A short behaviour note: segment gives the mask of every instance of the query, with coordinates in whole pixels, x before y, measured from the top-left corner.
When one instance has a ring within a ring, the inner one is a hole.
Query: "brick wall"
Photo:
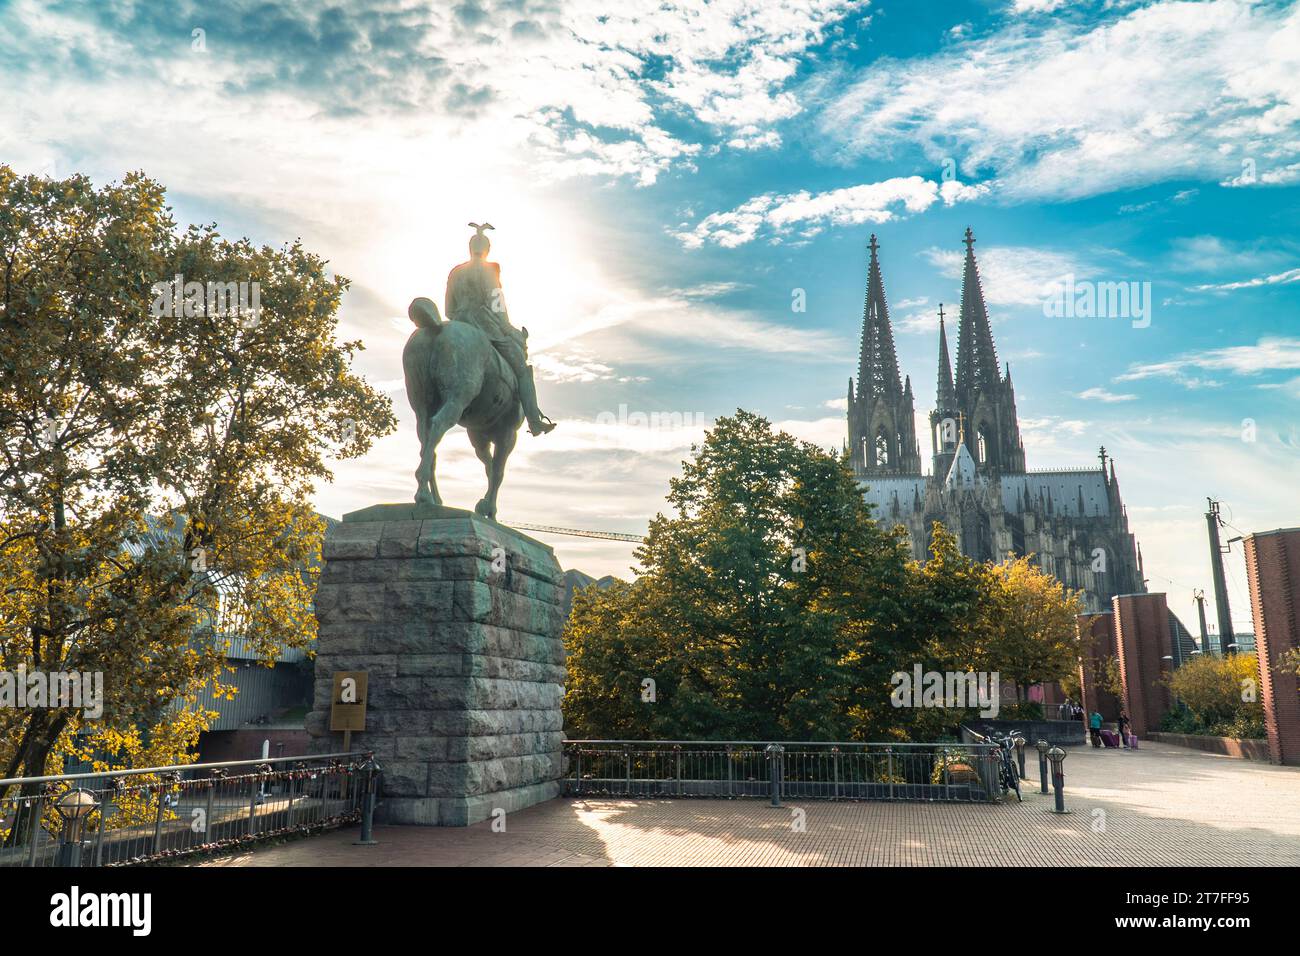
[[[1300,696],[1296,674],[1281,671],[1277,666],[1288,650],[1300,647],[1300,629],[1297,618],[1297,598],[1300,594],[1300,527],[1247,535],[1244,540],[1246,565],[1260,666],[1261,699],[1264,709],[1271,758],[1275,763],[1300,765]]]
[[[1114,720],[1118,717],[1120,702],[1113,694],[1097,686],[1089,678],[1089,671],[1098,675],[1101,671],[1100,661],[1117,655],[1113,612],[1101,612],[1078,615],[1079,634],[1090,647],[1091,667],[1086,669],[1081,663],[1079,677],[1085,711],[1089,714],[1095,711],[1100,712],[1105,720]]]
[[[1123,687],[1124,704],[1130,719],[1132,732],[1141,738],[1151,731],[1158,731],[1161,716],[1170,709],[1170,698],[1167,686],[1162,683],[1171,668],[1171,662],[1162,659],[1172,651],[1167,603],[1164,593],[1117,595],[1113,599],[1114,626]]]

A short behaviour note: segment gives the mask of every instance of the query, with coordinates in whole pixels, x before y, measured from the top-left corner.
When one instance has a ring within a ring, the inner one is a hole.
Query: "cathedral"
[[[1086,611],[1110,610],[1113,595],[1144,592],[1141,552],[1130,532],[1113,462],[1101,448],[1098,468],[1028,470],[1020,434],[1010,367],[1000,368],[983,295],[971,229],[967,229],[954,376],[942,307],[939,312],[938,365],[935,406],[928,419],[931,450],[930,474],[923,473],[910,376],[901,380],[874,234],[871,239],[857,383],[849,379],[847,406],[848,454],[864,495],[881,523],[908,529],[914,558],[926,559],[933,521],[941,521],[958,539],[962,552],[975,559],[997,561],[1028,554],[1069,588],[1083,592]]]

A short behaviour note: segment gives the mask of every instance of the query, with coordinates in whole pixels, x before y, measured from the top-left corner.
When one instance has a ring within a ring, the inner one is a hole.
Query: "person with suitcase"
[[[1121,708],[1117,721],[1117,725],[1122,748],[1127,749],[1135,749],[1131,747],[1130,721],[1125,711]]]

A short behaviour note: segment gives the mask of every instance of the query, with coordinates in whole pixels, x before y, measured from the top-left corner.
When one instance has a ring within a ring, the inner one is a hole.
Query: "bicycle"
[[[1008,795],[1013,789],[1019,802],[1023,802],[1020,784],[1020,778],[1013,754],[1019,741],[1023,741],[1023,735],[1017,731],[1013,731],[1000,737],[992,736],[986,736],[984,741],[993,743],[998,746],[1001,759],[999,769],[999,779],[1002,795]]]

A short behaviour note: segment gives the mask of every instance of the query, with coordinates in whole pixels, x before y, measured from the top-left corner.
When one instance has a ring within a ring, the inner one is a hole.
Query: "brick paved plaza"
[[[1249,762],[1166,745],[1148,744],[1136,752],[1072,748],[1066,763],[1068,817],[1048,813],[1052,797],[1037,793],[1037,754],[1028,755],[1028,768],[1035,785],[1022,804],[995,805],[793,802],[778,810],[761,800],[672,800],[558,799],[510,815],[505,833],[492,832],[489,822],[462,829],[377,827],[378,847],[355,847],[356,828],[204,862],[208,866],[440,865],[444,866],[775,865],[1032,865],[1300,865],[1300,769]],[[793,829],[795,807],[807,812],[803,833]]]

